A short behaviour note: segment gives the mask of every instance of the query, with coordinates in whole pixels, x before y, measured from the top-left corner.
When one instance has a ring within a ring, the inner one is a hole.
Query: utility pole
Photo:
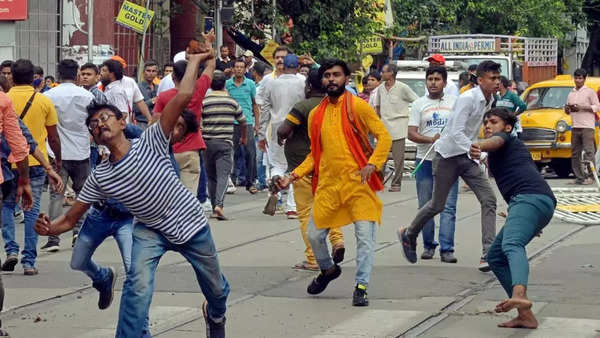
[[[93,63],[94,54],[93,49],[94,44],[93,40],[94,16],[94,1],[92,0],[88,0],[87,4],[88,8],[88,23],[87,21],[88,30],[87,28],[88,34],[88,62]]]
[[[221,12],[222,6],[222,0],[215,0],[215,26],[216,44],[215,48],[217,52],[217,56],[220,57],[220,48],[223,44],[223,28]]]

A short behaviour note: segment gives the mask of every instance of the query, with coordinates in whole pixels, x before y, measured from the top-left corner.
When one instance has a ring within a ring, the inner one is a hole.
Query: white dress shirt
[[[175,88],[175,85],[172,78],[172,74],[168,74],[162,78],[159,84],[157,91],[157,96],[162,92],[170,89]]]
[[[127,98],[127,94],[125,90],[122,85],[122,82],[117,80],[110,83],[104,89],[104,93],[108,102],[116,107],[123,113],[127,115],[130,111]],[[128,122],[130,118],[128,115]]]
[[[444,88],[443,93],[446,95],[450,95],[458,97],[460,95],[460,91],[458,87],[455,83],[455,82],[448,78],[447,81],[446,85]]]
[[[61,83],[61,84],[49,90],[43,94],[51,99],[57,111],[59,122],[57,129],[58,129],[61,145],[61,155],[63,160],[74,160],[78,161],[88,159],[90,155],[90,135],[85,122],[88,115],[86,107],[94,100],[94,95],[85,89],[72,83]]]
[[[492,107],[493,101],[493,95],[488,103],[480,87],[478,86],[460,95],[455,104],[451,115],[447,124],[443,131],[439,140],[435,145],[435,151],[445,158],[469,153],[471,144],[477,139],[482,123],[483,115]]]
[[[136,81],[132,78],[127,76],[123,76],[123,77],[120,81],[122,82],[122,86],[127,94],[127,98],[130,111],[133,111],[133,105],[140,101],[144,101],[144,97]]]
[[[381,119],[393,140],[399,140],[407,137],[408,122],[409,116],[409,105],[419,98],[409,86],[399,81],[395,81],[394,85],[388,90],[385,81],[377,87],[374,102],[375,106],[379,108]]]

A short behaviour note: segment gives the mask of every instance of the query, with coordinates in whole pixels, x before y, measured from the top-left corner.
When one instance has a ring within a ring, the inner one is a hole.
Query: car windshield
[[[427,95],[427,90],[426,83],[424,79],[411,79],[399,78],[397,80],[409,86],[415,93],[418,97],[421,97]]]
[[[446,60],[458,61],[462,61],[468,65],[477,65],[482,62],[487,60],[491,60],[501,65],[501,75],[509,78],[509,64],[507,59],[490,57],[488,58],[462,58],[459,56],[446,56]]]
[[[537,88],[533,89],[528,93],[525,101],[527,104],[527,109],[541,109],[546,108],[561,109],[565,106],[568,96],[571,91],[573,87],[546,87],[542,88]]]

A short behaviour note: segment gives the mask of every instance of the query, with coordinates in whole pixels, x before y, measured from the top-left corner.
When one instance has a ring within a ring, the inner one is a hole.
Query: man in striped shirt
[[[135,141],[126,140],[123,130],[126,124],[125,118],[118,109],[90,109],[86,123],[96,142],[109,148],[111,156],[101,163],[89,177],[74,205],[67,213],[51,222],[47,216],[41,215],[36,224],[36,231],[43,235],[59,234],[69,230],[93,203],[112,198],[121,201],[135,217],[131,263],[124,286],[121,302],[116,337],[141,337],[152,297],[154,274],[161,256],[169,250],[178,251],[192,264],[206,300],[202,307],[210,337],[224,337],[226,302],[230,287],[221,272],[213,239],[201,205],[195,195],[185,188],[174,171],[169,158],[169,138],[182,139],[185,133],[185,121],[180,115],[191,99],[194,91],[194,85],[200,63],[214,58],[214,51],[209,46],[205,53],[188,55],[189,62],[178,92],[165,108],[159,122],[152,125]]]
[[[247,141],[246,134],[246,119],[240,106],[235,99],[231,97],[225,89],[226,78],[222,71],[215,71],[211,84],[212,92],[204,98],[202,116],[203,134],[207,148],[203,154],[207,175],[209,195],[213,209],[212,217],[222,220],[227,220],[223,208],[224,198],[228,183],[228,175],[232,169],[232,157],[234,133],[234,121],[238,122],[241,129],[240,144],[245,145]]]

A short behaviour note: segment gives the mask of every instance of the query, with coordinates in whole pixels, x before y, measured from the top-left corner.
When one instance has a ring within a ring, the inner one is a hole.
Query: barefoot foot
[[[495,312],[507,312],[515,308],[519,310],[528,310],[532,307],[532,303],[530,300],[522,298],[511,298],[503,301],[498,304],[495,309]]]
[[[538,326],[538,322],[533,314],[530,310],[526,310],[521,312],[517,317],[509,321],[502,323],[498,324],[498,327],[507,328],[517,328],[536,329]]]

